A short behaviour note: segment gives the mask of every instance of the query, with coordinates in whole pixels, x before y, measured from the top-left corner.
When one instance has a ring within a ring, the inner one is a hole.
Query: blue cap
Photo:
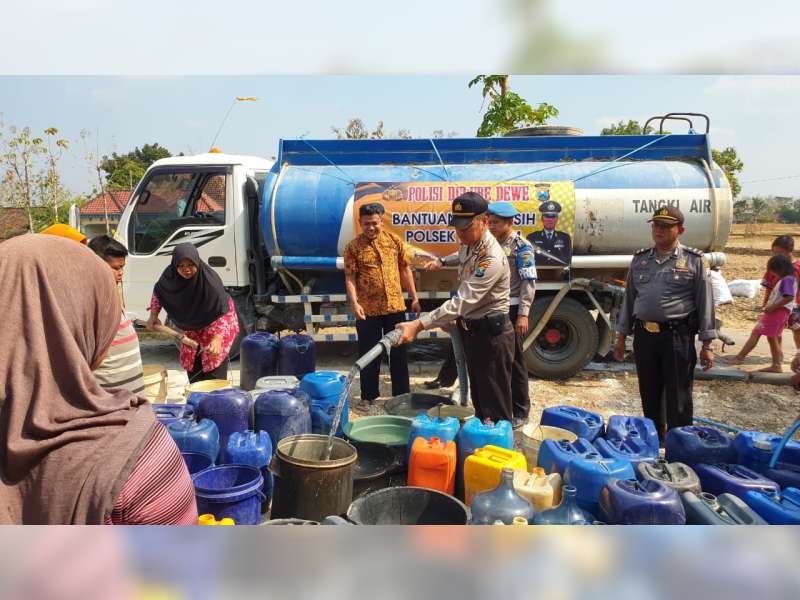
[[[510,202],[493,202],[489,204],[488,213],[502,218],[512,218],[520,213]]]

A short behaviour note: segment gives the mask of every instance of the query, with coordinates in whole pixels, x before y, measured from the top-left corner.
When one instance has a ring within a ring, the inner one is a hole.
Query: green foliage
[[[654,131],[653,127],[648,126],[643,130],[641,124],[636,120],[628,120],[626,124],[623,119],[617,122],[617,123],[601,130],[601,135],[647,135],[653,133]]]
[[[489,99],[489,104],[481,124],[476,133],[477,137],[488,137],[498,135],[503,135],[515,129],[545,124],[549,118],[556,117],[559,113],[557,108],[547,103],[541,103],[534,109],[529,103],[516,93],[509,90],[509,75],[478,75],[467,84],[469,88],[482,84],[482,95],[485,100]]]
[[[739,158],[736,151],[733,147],[727,147],[721,151],[712,148],[712,157],[714,161],[724,172],[730,184],[733,198],[736,199],[741,191],[741,186],[736,175],[743,169],[743,163]]]
[[[120,155],[115,152],[109,157],[104,155],[99,165],[101,170],[105,173],[107,189],[112,190],[130,190],[141,179],[148,167],[157,160],[172,156],[171,152],[157,143],[152,144],[146,144],[140,148],[136,147],[133,151]]]

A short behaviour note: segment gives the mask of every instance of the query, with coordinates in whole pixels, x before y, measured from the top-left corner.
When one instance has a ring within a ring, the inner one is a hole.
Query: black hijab
[[[199,254],[195,246],[190,243],[181,243],[174,247],[171,263],[164,271],[155,286],[156,295],[172,320],[180,329],[196,330],[204,328],[228,312],[229,297],[219,276],[210,266],[200,259]],[[176,269],[182,259],[187,259],[197,266],[197,273],[190,279],[184,279]]]

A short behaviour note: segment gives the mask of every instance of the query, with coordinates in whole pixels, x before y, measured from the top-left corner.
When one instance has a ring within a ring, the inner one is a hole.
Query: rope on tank
[[[448,182],[451,182],[450,176],[445,164],[442,159],[434,141],[431,137],[429,140],[437,157],[446,176]]]

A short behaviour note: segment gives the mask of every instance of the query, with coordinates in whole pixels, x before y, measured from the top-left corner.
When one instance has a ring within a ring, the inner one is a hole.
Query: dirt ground
[[[695,415],[743,428],[782,433],[800,412],[800,397],[791,387],[716,380],[694,382]],[[530,380],[532,406],[530,421],[538,423],[543,408],[561,404],[568,404],[596,411],[607,417],[613,414],[642,414],[635,372],[603,373],[584,371],[567,381],[557,382]],[[736,226],[725,250],[729,261],[722,271],[727,281],[738,279],[760,279],[764,271],[772,239],[781,234],[800,233],[790,226],[769,224],[753,227]],[[754,299],[734,298],[734,304],[718,311],[726,330],[742,342],[758,318],[761,296]],[[444,345],[427,342],[412,352],[410,366],[412,391],[426,391],[422,383],[434,377],[444,356]],[[143,343],[143,362],[165,364],[170,370],[170,398],[181,399],[186,374],[178,367],[175,347],[155,340]],[[318,346],[318,368],[347,372],[355,360],[355,345],[335,343]],[[381,375],[381,396],[373,407],[361,405],[358,382],[353,386],[351,418],[382,413],[382,405],[392,395],[387,365],[383,364]],[[765,343],[761,343],[743,367],[749,371],[769,364]],[[784,341],[787,369],[794,352],[790,335]],[[238,383],[238,362],[231,364],[231,376],[234,383]],[[449,396],[455,388],[436,392]]]

